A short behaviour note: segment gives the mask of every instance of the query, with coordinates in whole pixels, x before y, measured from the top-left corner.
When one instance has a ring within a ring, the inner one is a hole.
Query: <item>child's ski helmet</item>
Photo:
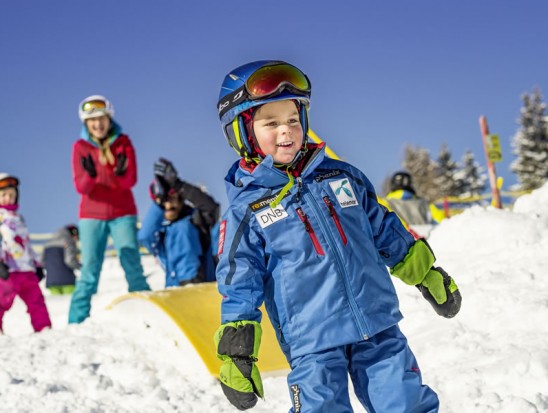
[[[300,121],[303,128],[303,149],[306,148],[308,127],[307,111],[310,103],[311,88],[310,81],[304,73],[294,66],[282,61],[267,60],[248,63],[231,71],[224,79],[219,96],[218,110],[223,130],[229,144],[239,155],[248,159],[260,160],[261,158],[249,142],[242,113],[251,108],[275,101],[282,100],[295,100],[299,102]],[[299,153],[296,158],[300,157]]]
[[[69,232],[71,236],[78,238],[79,236],[79,231],[77,226],[73,224],[69,224],[65,226],[65,229]]]
[[[16,204],[18,203],[19,191],[18,189],[19,185],[19,179],[16,177],[7,173],[0,173],[0,189],[13,188],[15,189],[17,193],[16,198]]]
[[[112,119],[114,116],[114,108],[111,102],[103,96],[99,95],[92,95],[83,100],[79,105],[79,116],[82,122],[85,122],[85,120],[105,115],[109,116]]]

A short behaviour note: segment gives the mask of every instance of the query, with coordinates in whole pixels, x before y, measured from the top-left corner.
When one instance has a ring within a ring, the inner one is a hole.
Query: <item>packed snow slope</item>
[[[429,240],[441,265],[455,278],[462,292],[463,302],[461,313],[452,320],[440,318],[414,288],[395,281],[405,318],[401,325],[419,362],[426,383],[439,393],[442,412],[461,413],[473,412],[522,413],[548,412],[548,235],[548,184],[539,190],[518,200],[512,211],[476,207],[446,221],[432,231]],[[0,412],[234,412],[215,380],[196,365],[192,350],[175,346],[173,341],[136,321],[135,311],[119,312],[106,311],[104,307],[127,288],[117,259],[109,259],[104,266],[99,291],[94,300],[92,317],[81,325],[66,325],[69,297],[46,296],[54,325],[53,330],[32,334],[24,305],[19,301],[5,317],[5,335],[0,337]],[[255,412],[287,412],[290,404],[285,377],[266,377],[264,381],[266,400],[258,403]],[[163,274],[152,257],[144,257],[144,264],[153,289],[161,289]],[[354,397],[355,411],[363,411]]]

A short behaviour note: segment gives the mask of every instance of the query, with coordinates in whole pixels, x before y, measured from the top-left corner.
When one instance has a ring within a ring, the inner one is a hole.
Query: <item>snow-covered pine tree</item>
[[[523,106],[520,111],[520,117],[518,121],[520,127],[512,140],[513,153],[518,156],[512,163],[510,167],[512,171],[517,175],[520,189],[525,190],[530,190],[535,189],[543,185],[548,179],[548,120],[545,113],[546,105],[543,101],[542,95],[538,87],[531,95],[526,93],[522,96]]]
[[[424,198],[430,202],[432,202],[439,198],[438,188],[434,182],[434,176],[435,162],[432,161],[428,150],[420,147],[414,148],[408,145],[404,150],[404,158],[402,164],[403,167],[412,177],[414,187],[418,196]]]
[[[484,170],[475,159],[473,152],[468,149],[463,155],[460,168],[454,175],[455,180],[457,184],[457,192],[459,197],[465,198],[482,195],[486,188],[487,177]]]
[[[438,193],[440,197],[453,196],[458,196],[458,186],[454,175],[457,170],[457,163],[452,159],[452,155],[446,144],[443,144],[440,150],[436,164],[434,181],[438,189]]]

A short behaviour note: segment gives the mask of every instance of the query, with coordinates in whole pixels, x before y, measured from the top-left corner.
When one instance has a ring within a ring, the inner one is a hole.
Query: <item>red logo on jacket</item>
[[[223,252],[226,230],[226,220],[223,220],[220,224],[219,232],[218,251],[218,255],[221,255]]]

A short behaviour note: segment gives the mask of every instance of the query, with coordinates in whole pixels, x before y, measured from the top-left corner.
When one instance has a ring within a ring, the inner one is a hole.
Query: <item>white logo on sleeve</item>
[[[265,208],[255,213],[255,216],[259,224],[263,228],[265,228],[289,216],[288,215],[285,209],[280,205],[276,206],[278,207],[272,208]]]
[[[339,204],[343,208],[345,208],[358,205],[358,202],[350,182],[347,178],[346,178],[330,182],[329,184],[334,193]]]

